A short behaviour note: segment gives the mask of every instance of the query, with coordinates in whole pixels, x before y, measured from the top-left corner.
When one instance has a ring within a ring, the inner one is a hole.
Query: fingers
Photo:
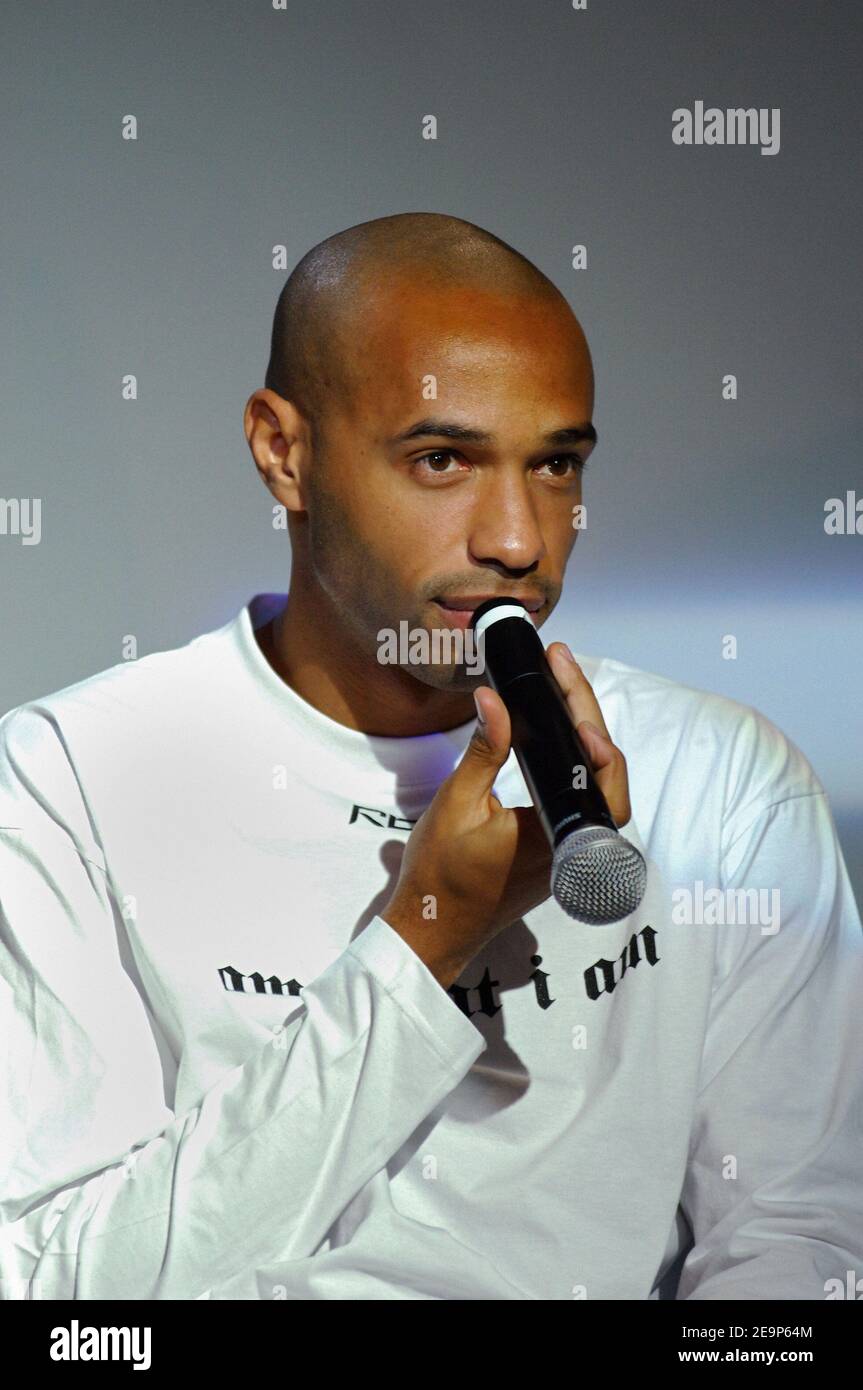
[[[593,768],[597,783],[604,795],[613,818],[618,829],[628,823],[632,815],[628,782],[628,770],[624,754],[606,737],[590,729],[585,721],[577,729]]]
[[[567,657],[565,644],[555,641],[548,648],[546,654],[551,668],[563,691],[576,728],[584,720],[591,722],[610,740],[610,735],[604,721],[601,709],[591,686],[578,664]]]
[[[591,726],[589,722],[583,720],[577,727],[577,733],[587,753],[592,770],[597,773],[609,767],[615,760],[623,756],[610,739]]]
[[[500,695],[489,686],[478,686],[474,693],[477,710],[477,721],[478,731],[488,745],[498,753],[506,749],[502,762],[508,755],[511,736],[511,730],[509,713]]]
[[[578,664],[566,655],[567,649],[562,642],[551,643],[547,651],[549,664],[564,693],[570,713],[617,828],[628,823],[632,815],[629,794],[627,763],[622,751],[613,743],[592,687]]]
[[[477,725],[461,759],[450,778],[450,791],[459,796],[466,797],[478,807],[485,804],[492,791],[494,779],[509,755],[511,732],[509,713],[499,695],[488,686],[480,686],[477,692]]]
[[[617,828],[628,823],[631,818],[627,763],[622,751],[613,743],[597,699],[589,682],[578,664],[567,656],[565,644],[559,642],[550,644],[547,655],[552,671],[562,690],[573,722]],[[501,697],[490,686],[479,686],[476,692],[477,703],[485,717],[485,728],[481,740],[472,739],[462,765],[467,761],[470,765],[459,784],[473,796],[487,796],[497,772],[509,755],[511,732],[509,714]],[[538,821],[529,834],[541,853],[543,833]]]

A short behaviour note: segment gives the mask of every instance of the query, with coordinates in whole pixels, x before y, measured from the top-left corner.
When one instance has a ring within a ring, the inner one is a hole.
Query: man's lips
[[[532,612],[538,611],[545,601],[542,597],[530,596],[521,597],[509,594],[485,594],[476,596],[459,595],[445,599],[439,598],[434,600],[442,607],[448,610],[459,612],[472,612],[483,603],[494,598],[513,601],[522,605]]]
[[[487,594],[474,596],[460,595],[450,598],[433,600],[442,611],[447,615],[448,625],[466,630],[469,625],[476,608],[489,599],[496,598],[513,601],[522,605],[531,613],[535,613],[544,605],[544,599],[535,596],[523,597],[506,594]]]

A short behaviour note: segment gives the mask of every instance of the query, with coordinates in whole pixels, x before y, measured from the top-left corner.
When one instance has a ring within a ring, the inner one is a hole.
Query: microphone
[[[517,600],[496,598],[478,605],[469,623],[482,649],[488,681],[507,707],[512,727],[512,747],[553,852],[550,889],[559,906],[571,917],[590,925],[613,924],[635,911],[644,896],[648,869],[638,848],[619,834],[573,722],[564,694],[551,669],[531,615]],[[584,788],[573,787],[573,771],[584,767]]]

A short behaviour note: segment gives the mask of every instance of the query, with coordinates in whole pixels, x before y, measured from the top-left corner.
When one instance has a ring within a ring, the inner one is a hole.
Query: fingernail
[[[485,718],[476,693],[475,691],[473,696],[476,710],[478,723],[483,727],[485,726]]]
[[[561,643],[564,653],[567,659],[575,665],[575,659],[570,649],[566,643]]]

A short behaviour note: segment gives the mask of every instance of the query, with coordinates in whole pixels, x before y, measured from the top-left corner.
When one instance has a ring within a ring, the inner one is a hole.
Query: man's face
[[[551,299],[500,296],[462,288],[449,290],[398,280],[372,298],[370,318],[352,344],[357,382],[349,410],[327,415],[322,449],[311,465],[308,514],[309,556],[314,576],[345,618],[361,648],[380,660],[380,632],[406,621],[410,633],[464,627],[470,615],[454,611],[456,603],[511,594],[539,607],[533,622],[541,626],[558,601],[568,558],[577,537],[572,511],[581,501],[580,465],[592,448],[590,440],[549,444],[544,440],[555,431],[589,424],[593,408],[593,375],[588,349],[579,325],[564,304]],[[467,692],[484,679],[456,661],[404,666],[412,676],[435,688]],[[399,438],[422,421],[456,425],[488,436],[482,441],[450,438],[432,424],[419,437]]]

